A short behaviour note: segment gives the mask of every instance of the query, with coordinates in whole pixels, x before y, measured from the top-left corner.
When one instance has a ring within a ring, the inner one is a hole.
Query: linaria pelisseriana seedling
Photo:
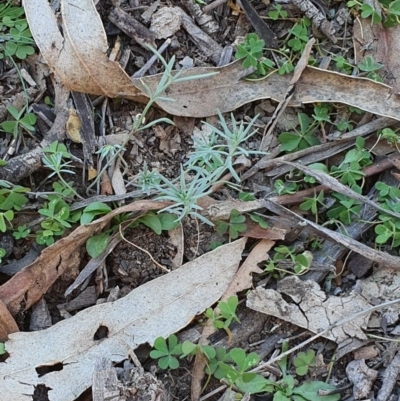
[[[198,212],[202,209],[197,203],[200,198],[211,193],[210,187],[214,181],[215,174],[210,173],[210,174],[204,176],[200,170],[195,176],[194,175],[188,185],[186,184],[185,173],[181,165],[181,172],[178,183],[174,183],[160,174],[160,179],[163,184],[154,185],[154,189],[157,190],[160,195],[156,197],[157,200],[170,201],[174,203],[172,205],[162,209],[162,212],[168,212],[178,215],[177,220],[182,220],[185,216],[189,215],[202,221],[207,224],[212,225],[212,223]]]
[[[214,172],[219,178],[225,170],[228,170],[236,181],[240,183],[240,179],[233,166],[235,159],[241,156],[248,157],[252,155],[265,155],[265,152],[248,150],[243,147],[245,142],[258,132],[253,128],[258,116],[255,116],[246,126],[242,120],[239,124],[231,113],[231,122],[229,125],[218,109],[217,113],[221,130],[208,123],[203,123],[211,129],[210,135],[202,141],[194,138],[194,151],[189,154],[189,158],[186,164],[189,168],[194,168],[198,166],[208,170],[212,167]]]
[[[142,170],[140,170],[138,174],[137,183],[140,188],[146,195],[150,195],[151,191],[151,189],[160,184],[161,179],[160,178],[159,173],[155,169],[149,170],[146,162],[144,162]]]
[[[104,165],[94,181],[88,186],[87,191],[89,191],[97,182],[112,162],[124,149],[135,133],[148,129],[157,124],[165,123],[173,125],[175,124],[168,118],[160,118],[146,123],[147,114],[153,105],[158,101],[172,101],[174,100],[165,96],[167,89],[172,85],[181,82],[208,78],[218,73],[214,72],[190,76],[182,76],[182,71],[174,72],[173,70],[175,63],[175,56],[172,56],[168,63],[161,54],[150,46],[148,47],[157,57],[164,67],[164,71],[155,90],[151,90],[149,86],[143,81],[141,81],[144,94],[149,98],[148,102],[145,106],[141,114],[136,117],[133,122],[133,126],[129,134],[122,145],[113,154]]]
[[[75,172],[66,168],[70,166],[71,162],[64,162],[62,152],[52,154],[46,154],[42,159],[43,164],[51,170],[54,171],[47,177],[57,176],[61,185],[58,192],[63,192],[64,188],[69,193],[76,196],[81,199],[83,199],[76,191],[69,182],[63,179],[62,173],[71,174],[75,174]]]

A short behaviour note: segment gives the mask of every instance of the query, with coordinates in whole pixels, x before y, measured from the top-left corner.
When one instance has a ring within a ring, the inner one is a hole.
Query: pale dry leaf
[[[375,62],[381,63],[383,67],[376,71],[386,84],[393,86],[393,93],[398,94],[400,81],[400,26],[398,25],[389,28],[385,28],[380,24],[371,24],[371,19],[359,18],[353,27],[353,39],[355,54],[355,62],[357,63],[367,56],[371,56]]]
[[[92,0],[61,0],[61,13],[63,21],[63,35],[60,30],[52,8],[47,0],[24,0],[24,7],[29,26],[36,43],[50,68],[66,87],[79,92],[115,97],[120,96],[141,101],[147,100],[134,85],[128,76],[117,63],[108,59],[106,53],[108,49],[107,38],[101,20]]]
[[[160,73],[154,76],[131,80],[118,64],[106,58],[107,43],[103,27],[92,0],[62,0],[62,16],[64,24],[65,37],[60,33],[55,16],[46,0],[25,0],[24,5],[30,28],[37,44],[50,67],[65,85],[77,91],[113,97],[123,97],[146,103],[147,98],[140,93],[144,91],[143,82],[154,91],[161,77]],[[186,77],[211,72],[219,74],[207,78],[173,84],[169,89],[168,97],[173,98],[175,102],[157,101],[158,106],[173,115],[191,117],[203,117],[215,115],[217,109],[223,112],[232,111],[245,104],[260,99],[271,99],[281,102],[292,79],[292,73],[282,76],[275,74],[264,80],[253,82],[244,79],[250,71],[242,69],[240,60],[227,66],[216,68],[196,68],[183,72]],[[290,106],[299,106],[303,104],[319,102],[342,103],[379,115],[393,118],[399,120],[398,112],[400,101],[397,95],[392,95],[390,87],[367,79],[354,77],[312,67],[306,67],[297,83]]]
[[[252,273],[256,273],[259,274],[263,272],[261,268],[257,266],[259,262],[265,261],[269,259],[268,253],[275,243],[275,242],[268,239],[263,239],[253,248],[235,275],[230,284],[222,299],[225,300],[231,296],[236,294],[241,291],[245,290],[252,287]]]
[[[310,280],[302,281],[296,276],[291,276],[283,279],[278,283],[277,291],[270,289],[266,289],[259,287],[255,290],[251,291],[248,296],[246,306],[252,309],[278,318],[291,323],[315,333],[321,332],[336,322],[369,308],[370,306],[365,299],[356,293],[352,293],[348,296],[342,297],[330,296],[327,300],[325,294],[320,288],[318,284]],[[334,328],[323,336],[339,343],[350,337],[356,337],[362,339],[367,338],[362,329],[366,328],[369,318],[370,313],[366,313],[365,315],[353,320],[338,327]],[[287,302],[282,296],[283,293],[293,299],[293,303]]]
[[[87,309],[66,320],[60,322],[48,329],[36,332],[11,334],[6,346],[9,356],[5,363],[0,364],[0,378],[2,385],[2,400],[31,401],[35,387],[41,384],[50,389],[48,395],[49,401],[73,401],[91,385],[93,371],[97,358],[107,355],[114,363],[120,362],[128,357],[129,351],[145,343],[153,343],[158,336],[166,337],[185,326],[198,314],[217,301],[225,291],[238,267],[246,241],[242,239],[225,245],[190,262],[175,271],[151,281],[135,289],[125,297],[113,302],[95,306]],[[62,363],[62,369],[39,377],[36,369],[41,366],[51,366]],[[108,329],[107,337],[96,341],[94,335],[101,325]]]
[[[170,87],[168,96],[174,99],[174,102],[158,101],[158,105],[170,114],[182,116],[203,117],[214,115],[217,108],[222,112],[232,111],[251,101],[270,98],[278,102],[282,101],[292,78],[291,74],[282,75],[274,74],[266,79],[255,82],[244,80],[249,71],[242,69],[241,62],[237,61],[226,66],[217,68],[197,68],[183,72],[183,76],[190,76],[212,72],[220,73],[209,78],[175,84]],[[391,96],[391,87],[364,78],[358,78],[307,66],[296,84],[294,95],[289,105],[293,107],[316,102],[343,103],[379,115],[393,118],[399,120],[398,110],[400,106],[400,101],[397,95]],[[160,78],[159,74],[144,78],[145,83],[154,90]],[[135,81],[138,87],[142,87],[140,82]]]

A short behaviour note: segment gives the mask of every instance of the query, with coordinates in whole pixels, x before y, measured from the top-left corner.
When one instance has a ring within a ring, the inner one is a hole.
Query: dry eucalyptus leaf
[[[385,28],[380,24],[371,24],[370,18],[360,18],[353,27],[353,40],[356,59],[357,63],[367,56],[373,57],[373,61],[382,64],[382,68],[376,71],[378,75],[380,75],[384,82],[393,85],[393,93],[399,94],[400,64],[400,26],[398,25],[389,28]],[[372,47],[367,45],[373,43]]]
[[[35,387],[41,384],[49,388],[48,399],[52,401],[73,401],[91,385],[93,372],[97,358],[107,355],[113,362],[118,363],[127,358],[129,351],[145,343],[153,343],[158,336],[166,337],[185,326],[198,314],[217,301],[226,290],[239,265],[246,241],[242,239],[220,247],[216,250],[203,255],[172,272],[142,285],[117,301],[91,307],[66,320],[60,322],[48,329],[36,332],[21,332],[12,334],[5,346],[9,354],[6,363],[0,363],[1,399],[12,401],[31,401]],[[62,369],[39,377],[36,369],[42,366],[53,366],[62,364]],[[107,332],[106,337],[100,340],[93,339],[100,326]]]
[[[115,97],[120,96],[132,99],[144,98],[117,62],[110,61],[106,54],[108,49],[107,38],[101,20],[92,0],[61,0],[61,12],[63,23],[63,35],[59,29],[57,20],[51,7],[47,0],[24,0],[25,13],[34,39],[49,67],[67,88],[80,92]]]
[[[356,293],[351,293],[351,295],[344,297],[330,296],[327,300],[325,294],[320,288],[318,284],[310,280],[302,281],[296,276],[291,276],[283,279],[278,283],[277,291],[270,289],[266,289],[259,287],[248,295],[246,306],[256,311],[271,315],[316,333],[326,329],[334,323],[359,312],[367,309],[371,306],[361,296]],[[367,338],[362,329],[366,328],[369,318],[369,313],[342,325],[334,328],[323,336],[339,343],[350,337],[356,337],[362,339]],[[293,303],[287,303],[281,294],[284,294],[292,298]]]
[[[106,58],[107,44],[104,30],[92,0],[61,0],[64,36],[60,33],[55,16],[47,0],[25,0],[24,5],[28,21],[34,38],[49,66],[65,85],[72,89],[82,92],[113,97],[123,97],[146,103],[147,98],[141,94],[143,87],[140,79],[131,80],[118,64]],[[215,115],[217,108],[222,112],[232,111],[245,104],[260,99],[271,99],[281,102],[292,79],[292,74],[282,76],[275,74],[263,80],[253,82],[243,79],[250,72],[243,69],[240,60],[229,65],[218,68],[195,68],[184,72],[184,75],[192,76],[210,72],[219,72],[212,77],[174,84],[169,89],[168,97],[173,98],[174,102],[158,101],[158,105],[172,115],[191,117],[203,117]],[[379,115],[393,118],[399,120],[400,101],[397,95],[393,95],[389,86],[366,79],[353,77],[312,67],[306,67],[296,85],[291,105],[298,106],[302,104],[318,102],[343,103]],[[156,87],[162,75],[141,78],[153,91]]]

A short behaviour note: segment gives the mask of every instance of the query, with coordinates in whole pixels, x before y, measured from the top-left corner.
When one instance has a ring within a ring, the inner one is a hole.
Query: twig
[[[158,58],[158,56],[154,54],[145,64],[145,65],[132,75],[131,78],[132,79],[141,77],[148,71]],[[168,38],[160,47],[157,51],[161,54],[165,51],[166,48],[170,45],[171,41],[172,40]]]
[[[206,13],[210,12],[212,10],[220,5],[228,1],[226,0],[215,0],[215,1],[209,4],[203,8],[203,12]]]
[[[292,98],[294,94],[295,89],[295,85],[300,78],[302,73],[308,64],[308,60],[309,58],[312,46],[315,42],[315,38],[311,38],[307,43],[304,50],[302,55],[296,66],[291,80],[284,97],[277,107],[271,119],[265,127],[262,142],[261,140],[260,150],[264,150],[266,138],[270,136],[278,121],[278,120],[286,108],[288,104]]]
[[[387,367],[382,380],[382,385],[378,393],[376,400],[379,401],[385,401],[389,399],[390,395],[396,384],[397,378],[400,372],[400,352],[399,350],[391,362]]]

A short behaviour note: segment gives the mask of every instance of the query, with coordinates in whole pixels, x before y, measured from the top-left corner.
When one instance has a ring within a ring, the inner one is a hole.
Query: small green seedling
[[[250,33],[245,36],[244,42],[237,46],[237,51],[235,55],[235,59],[243,59],[242,66],[247,69],[247,68],[252,67],[257,70],[257,74],[261,76],[265,76],[268,72],[274,65],[273,61],[263,57],[263,49],[265,45],[264,40],[260,39],[256,33]]]
[[[42,230],[38,230],[36,234],[36,242],[40,244],[48,246],[54,244],[54,236],[61,236],[64,232],[66,228],[71,228],[71,223],[75,223],[79,220],[81,212],[79,211],[71,213],[69,205],[57,195],[49,195],[48,200],[38,212],[46,218],[41,223]]]
[[[274,183],[274,191],[278,196],[288,194],[293,194],[297,192],[298,191],[298,187],[297,183],[293,182],[285,182],[281,179],[277,179]]]
[[[33,132],[35,130],[34,126],[36,122],[36,116],[32,113],[25,114],[26,108],[27,107],[23,107],[19,112],[14,106],[7,106],[7,110],[14,119],[15,120],[8,120],[1,123],[0,125],[3,131],[12,134],[15,139],[18,135],[20,133],[20,129],[23,129],[29,132]]]
[[[327,211],[327,216],[331,219],[338,220],[343,223],[347,225],[354,221],[354,219],[360,217],[361,207],[361,203],[358,201],[339,193],[334,193],[333,195],[337,200],[335,204]]]
[[[254,195],[250,193],[244,192],[239,192],[238,197],[240,201],[245,202],[252,201],[256,199]]]
[[[268,228],[268,224],[263,217],[259,215],[254,213],[250,213],[249,216],[251,220],[257,223],[260,227],[260,228],[264,229]]]
[[[177,369],[179,366],[179,362],[176,356],[182,355],[182,345],[178,343],[177,337],[173,334],[171,334],[166,342],[165,338],[159,337],[154,341],[154,349],[150,353],[150,357],[153,359],[158,359],[158,366],[164,370],[169,368],[172,369]]]
[[[224,235],[227,231],[229,235],[229,242],[234,239],[238,238],[240,232],[246,231],[245,216],[241,215],[237,210],[233,209],[232,210],[229,217],[229,221],[216,221],[216,230],[220,235]]]
[[[5,212],[0,212],[0,231],[4,233],[5,232],[7,231],[7,226],[10,225],[14,217],[14,213],[12,210],[8,210]]]
[[[363,60],[358,63],[357,66],[361,71],[368,73],[367,78],[374,80],[378,82],[382,82],[382,80],[376,72],[377,71],[383,67],[383,65],[374,61],[372,57],[373,56],[366,56]],[[373,8],[372,7],[368,5],[363,5],[368,7]]]
[[[248,371],[259,363],[259,358],[257,354],[253,352],[246,355],[245,351],[240,348],[233,348],[229,353],[230,358],[234,361],[234,365],[229,364],[222,362],[218,363],[224,375],[224,377],[231,386],[235,385],[240,390],[244,393],[249,393],[254,394],[262,392],[272,392],[273,388],[271,382],[260,375]]]
[[[6,353],[5,346],[5,344],[0,342],[0,355],[2,355]]]
[[[32,55],[35,51],[33,47],[34,43],[32,36],[28,28],[27,20],[23,17],[24,13],[24,8],[11,6],[10,1],[8,1],[0,5],[0,43],[5,42],[5,45],[0,44],[0,59],[7,57],[11,57],[15,56],[21,60],[25,59],[28,55]]]
[[[299,22],[294,25],[289,31],[292,38],[288,40],[287,44],[293,51],[298,52],[302,52],[304,49],[306,44],[309,40],[309,37],[307,33],[308,28],[311,24],[310,20],[305,18],[301,18]]]
[[[296,374],[300,376],[304,376],[307,374],[309,367],[313,365],[315,361],[315,352],[310,349],[305,352],[299,352],[293,360],[293,365],[295,366],[296,370]]]
[[[202,354],[209,360],[210,360],[216,357],[216,352],[215,348],[209,345],[201,345],[195,344],[189,341],[184,341],[181,347],[182,353],[180,357],[180,358],[184,358],[188,356],[193,356],[198,354]]]
[[[318,195],[317,195],[314,190],[314,196],[310,198],[306,197],[305,196],[305,201],[300,204],[299,206],[301,210],[307,211],[311,211],[311,213],[315,215],[316,221],[317,223],[318,221],[318,209],[321,207],[325,207],[324,200],[324,191],[320,191]]]
[[[209,307],[205,312],[205,316],[212,322],[213,326],[217,329],[224,329],[228,335],[229,338],[231,338],[231,333],[229,327],[233,320],[239,323],[241,323],[236,314],[236,310],[238,303],[238,298],[235,296],[230,296],[226,302],[222,301],[217,304],[217,308],[213,309]]]
[[[220,380],[220,379],[224,378],[224,372],[220,367],[220,363],[228,363],[232,362],[232,360],[230,356],[227,352],[225,348],[220,347],[216,347],[215,350],[215,356],[212,358],[210,358],[207,364],[205,369],[205,373],[210,376],[213,375],[216,379]]]
[[[375,227],[375,232],[377,235],[374,241],[379,245],[389,242],[391,248],[399,247],[400,243],[400,219],[393,219],[393,217],[381,214],[378,218],[383,222]]]
[[[0,180],[0,210],[11,210],[20,211],[24,205],[28,202],[28,198],[23,194],[29,192],[29,188],[26,188],[18,185],[14,185],[5,181]]]
[[[29,235],[30,231],[31,230],[27,228],[26,225],[20,225],[22,226],[18,226],[16,231],[13,232],[13,237],[18,240],[18,239],[22,239],[27,237]]]
[[[296,255],[294,252],[294,247],[289,247],[282,245],[274,248],[275,253],[272,260],[267,261],[265,267],[265,271],[271,273],[275,271],[285,274],[289,274],[302,275],[308,271],[312,263],[313,258],[313,254],[307,250],[301,253]],[[292,262],[293,273],[285,269],[278,268],[280,262],[288,259]]]
[[[314,135],[317,126],[315,120],[313,123],[306,113],[298,113],[298,119],[300,127],[299,131],[284,132],[279,135],[278,140],[281,144],[281,151],[290,152],[297,150],[305,149],[319,144],[318,139]]]
[[[268,12],[268,16],[273,20],[283,19],[287,18],[288,13],[284,10],[282,10],[282,6],[280,4],[276,4],[272,7],[274,8]]]
[[[385,128],[383,129],[378,131],[378,142],[380,138],[385,139],[390,146],[395,146],[397,151],[400,152],[399,144],[400,140],[400,137],[398,133],[394,131],[390,128]]]
[[[6,252],[4,248],[0,248],[0,263],[2,263],[2,260],[6,254]],[[3,345],[3,351],[4,349],[4,344],[0,343],[0,355],[3,353],[1,352],[2,350],[1,346]]]
[[[337,68],[339,72],[344,73],[350,75],[354,67],[342,56],[335,55],[333,58],[334,63],[335,61],[336,68]]]

